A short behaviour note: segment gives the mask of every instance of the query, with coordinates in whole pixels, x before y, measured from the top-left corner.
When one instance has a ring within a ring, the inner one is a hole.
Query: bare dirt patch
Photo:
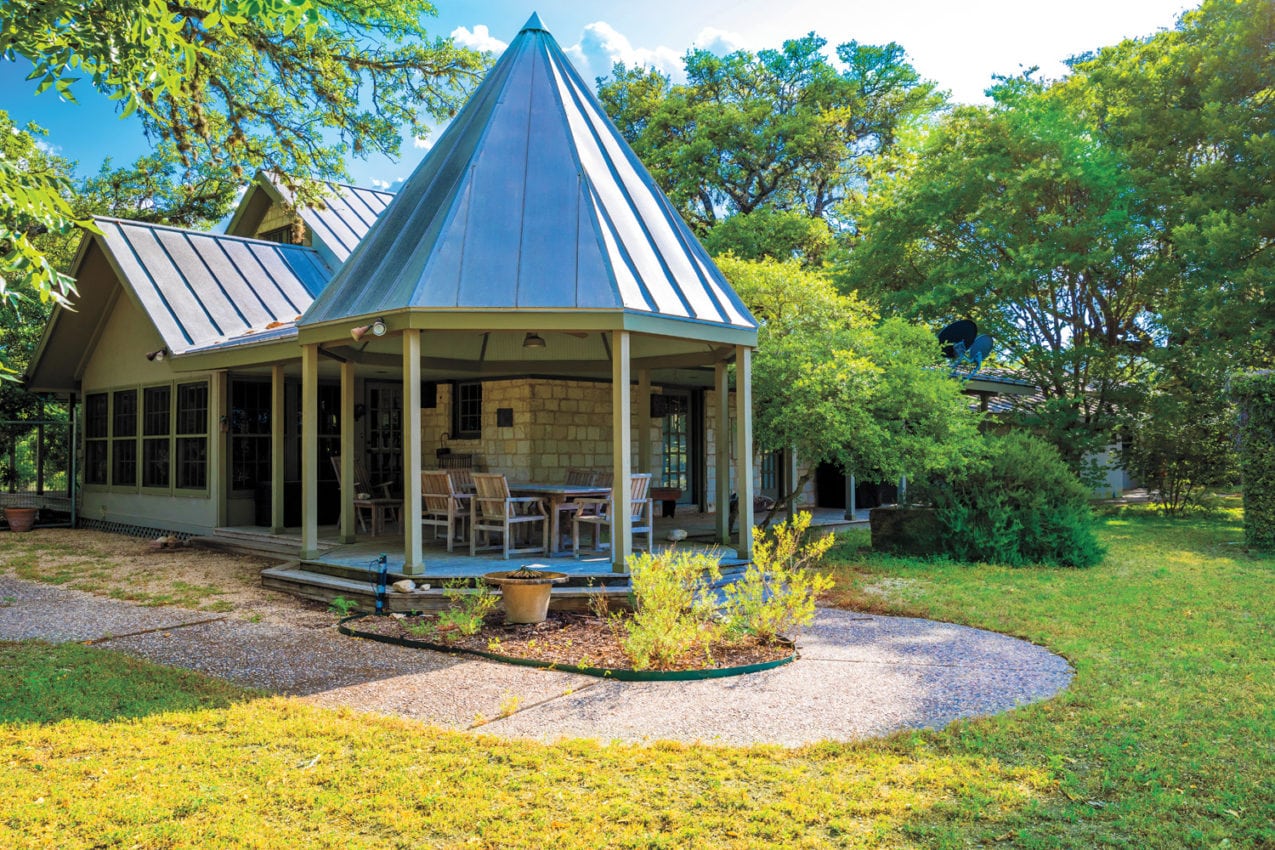
[[[569,612],[551,612],[545,622],[534,624],[505,624],[503,611],[498,610],[485,617],[482,630],[473,635],[467,635],[440,625],[435,615],[364,617],[347,624],[355,631],[419,641],[461,649],[489,652],[516,658],[531,659],[551,664],[616,669],[632,669],[633,665],[620,644],[623,633],[622,619],[611,619]],[[709,654],[693,652],[663,670],[708,670],[757,664],[789,657],[793,651],[790,645],[761,643],[751,635],[714,646]]]
[[[0,571],[24,579],[65,586],[103,596],[151,605],[172,605],[255,622],[285,623],[310,627],[330,627],[333,617],[323,606],[263,588],[260,584],[260,571],[279,562],[270,559],[190,548],[152,550],[148,540],[93,530],[43,529],[23,534],[4,534],[0,540]]]

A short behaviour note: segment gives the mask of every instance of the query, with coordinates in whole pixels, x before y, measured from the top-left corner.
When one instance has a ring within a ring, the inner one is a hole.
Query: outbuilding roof
[[[533,16],[301,320],[301,328],[394,311],[494,310],[537,313],[536,327],[548,329],[568,311],[605,311],[722,326],[738,333],[755,331],[755,321],[611,122],[538,17]]]

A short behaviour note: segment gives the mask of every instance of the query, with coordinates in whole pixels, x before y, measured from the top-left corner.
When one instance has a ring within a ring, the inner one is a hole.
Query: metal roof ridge
[[[309,253],[317,253],[316,249],[310,246],[278,242],[211,231],[199,230],[192,228],[166,224],[140,221],[111,216],[93,215],[91,220],[98,221],[103,221],[158,230],[166,230],[186,234],[247,243],[267,247],[297,250]]]

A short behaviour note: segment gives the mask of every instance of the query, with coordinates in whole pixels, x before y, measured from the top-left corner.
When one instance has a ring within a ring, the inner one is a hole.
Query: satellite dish
[[[938,339],[943,345],[943,355],[950,359],[960,359],[974,342],[977,334],[977,325],[971,320],[959,320],[950,324],[939,332]]]
[[[969,370],[964,373],[963,378],[968,379],[978,372],[987,356],[991,353],[993,346],[993,338],[989,335],[983,334],[976,337],[970,345],[953,361],[950,374],[955,376],[964,369]]]

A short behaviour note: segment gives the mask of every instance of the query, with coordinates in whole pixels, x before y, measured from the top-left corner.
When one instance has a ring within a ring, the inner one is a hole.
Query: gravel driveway
[[[823,609],[801,640],[799,661],[773,670],[727,679],[663,683],[623,683],[386,645],[342,636],[331,626],[254,623],[176,608],[148,607],[0,575],[0,640],[84,641],[330,707],[339,706],[413,718],[455,730],[481,726],[483,733],[548,740],[570,737],[631,741],[673,740],[733,744],[770,743],[793,746],[825,740],[852,740],[917,727],[940,727],[958,718],[992,714],[1054,695],[1068,685],[1073,671],[1064,659],[1036,645],[988,631],[933,621]]]

